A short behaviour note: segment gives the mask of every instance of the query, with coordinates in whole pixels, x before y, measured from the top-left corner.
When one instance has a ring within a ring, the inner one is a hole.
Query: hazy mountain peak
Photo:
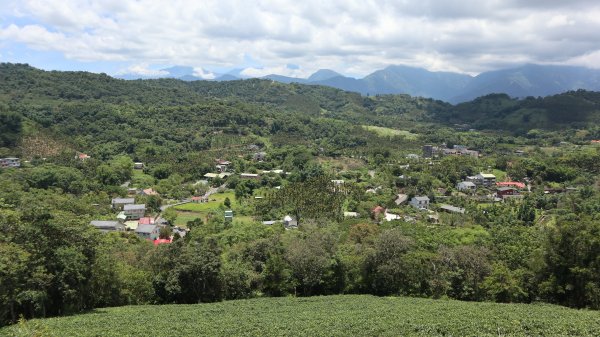
[[[320,69],[314,73],[309,77],[308,76],[308,81],[311,82],[324,81],[335,77],[342,76],[344,76],[332,70],[328,69]]]

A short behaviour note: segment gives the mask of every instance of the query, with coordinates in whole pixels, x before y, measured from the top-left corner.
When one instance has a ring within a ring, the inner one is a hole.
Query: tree
[[[375,243],[374,250],[365,262],[365,279],[370,290],[374,293],[380,295],[401,294],[406,287],[407,265],[404,257],[413,248],[414,244],[412,239],[403,235],[399,229],[392,229],[381,233]]]
[[[228,208],[231,208],[231,202],[229,198],[227,196],[224,201],[224,206]]]
[[[291,288],[294,288],[296,284],[292,278],[292,273],[285,259],[280,254],[272,254],[267,260],[262,273],[263,281],[263,291],[269,296],[283,296],[287,294]]]
[[[0,147],[7,147],[11,148],[16,146],[21,134],[22,126],[22,118],[19,114],[12,112],[6,111],[7,107],[3,105],[0,108]]]
[[[172,231],[170,227],[168,226],[162,226],[160,229],[159,234],[159,238],[162,239],[168,239],[171,237],[172,233]]]
[[[172,207],[168,207],[162,212],[161,216],[171,225],[173,225],[174,224],[176,219],[177,219],[178,214],[176,210]]]
[[[299,293],[306,296],[320,293],[323,289],[329,287],[326,283],[326,276],[333,263],[332,254],[333,243],[329,241],[332,239],[314,227],[305,237],[297,236],[292,237],[286,248],[286,252],[285,256],[299,289]]]
[[[545,298],[552,302],[575,307],[588,307],[596,309],[600,308],[600,261],[598,253],[600,249],[600,222],[587,219],[577,221],[559,220],[554,228],[549,231],[544,251],[545,266],[542,272],[543,281],[540,285],[540,291]]]
[[[488,298],[497,302],[509,303],[522,301],[526,298],[527,294],[521,287],[519,277],[505,265],[501,263],[497,263],[493,265],[491,273],[483,282],[482,287],[487,294]]]
[[[25,287],[27,283],[29,271],[29,262],[30,254],[18,245],[13,243],[4,243],[0,242],[0,302],[3,307],[8,307],[10,314],[10,320],[13,324],[17,319],[17,315],[15,310],[15,306],[21,293],[25,291]],[[0,310],[0,324],[4,322],[5,318]]]
[[[156,251],[158,262],[155,268],[155,277],[153,282],[155,290],[162,303],[190,303],[211,302],[221,299],[222,286],[220,273],[221,265],[220,250],[215,240],[208,239],[200,241],[191,241],[184,244],[181,239],[167,246],[166,251]]]
[[[490,267],[488,259],[489,252],[484,248],[480,248],[472,246],[460,246],[449,248],[445,247],[439,248],[438,255],[437,267],[445,289],[443,292],[446,295],[459,300],[480,300],[484,298],[482,284],[485,278],[490,272]]]
[[[535,208],[532,201],[530,197],[528,195],[519,206],[517,212],[517,218],[527,224],[532,225],[535,220],[536,215]]]
[[[109,162],[110,166],[114,169],[115,173],[118,177],[120,184],[131,179],[133,174],[133,170],[134,164],[133,160],[128,156],[121,155],[116,157]]]
[[[347,195],[352,193],[352,186],[347,186],[343,184],[340,186],[333,183],[329,177],[323,175],[318,177],[312,178],[304,182],[295,182],[289,184],[269,197],[269,202],[271,206],[292,213],[299,224],[306,219],[320,220],[321,219],[330,219],[341,220],[343,216],[342,207]]]

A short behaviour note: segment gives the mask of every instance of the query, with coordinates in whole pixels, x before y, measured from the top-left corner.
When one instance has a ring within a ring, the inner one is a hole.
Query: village
[[[198,218],[205,222],[214,217],[220,217],[224,223],[231,223],[235,220],[258,223],[266,226],[281,225],[287,230],[298,228],[298,221],[290,214],[281,214],[279,218],[271,218],[257,211],[257,203],[263,202],[269,191],[280,190],[292,173],[281,169],[259,170],[248,172],[234,172],[232,160],[244,160],[240,158],[229,160],[216,158],[213,172],[203,174],[203,180],[196,181],[193,186],[198,186],[196,193],[178,201],[160,194],[149,186],[131,186],[129,181],[121,186],[126,189],[126,195],[111,199],[111,207],[114,212],[113,218],[105,220],[94,220],[89,223],[103,232],[120,231],[133,232],[142,239],[152,241],[155,245],[171,243],[174,238],[185,236],[189,230],[187,224]],[[457,224],[461,217],[470,212],[483,210],[489,205],[496,203],[517,203],[532,190],[527,177],[522,181],[511,181],[505,174],[500,181],[494,173],[482,171],[474,175],[467,175],[450,188],[433,188],[430,194],[410,193],[411,165],[425,167],[439,164],[440,158],[468,156],[476,160],[482,156],[479,152],[460,145],[455,145],[450,149],[443,143],[441,146],[423,145],[422,155],[408,154],[405,163],[399,166],[404,172],[393,180],[403,182],[394,188],[375,186],[377,168],[371,170],[354,180],[344,179],[350,172],[338,171],[338,178],[330,180],[333,185],[354,184],[364,187],[365,200],[370,200],[375,206],[368,208],[345,205],[342,216],[347,219],[366,219],[378,223],[398,220],[410,223],[420,221],[432,224]],[[158,212],[149,210],[146,205],[136,203],[136,198],[145,196],[163,198],[167,201]],[[270,159],[266,151],[261,151],[246,155],[250,163],[264,163]],[[544,188],[546,194],[561,193],[577,190],[574,188]],[[238,185],[251,186],[246,194],[236,196],[234,192]],[[162,216],[162,212],[172,207],[176,216],[169,221]],[[135,162],[133,169],[142,174],[145,167],[143,163]],[[86,160],[89,156],[79,153],[77,159]],[[469,209],[464,205],[474,203],[480,206]],[[273,180],[277,181],[277,186],[268,185]],[[245,215],[238,218],[239,209]],[[235,180],[235,186],[230,185]]]
[[[215,159],[214,171],[203,174],[204,179],[194,182],[194,193],[182,199],[174,199],[168,195],[162,195],[151,186],[132,186],[130,182],[122,183],[123,195],[112,198],[109,204],[114,214],[90,221],[90,225],[104,232],[132,232],[142,239],[150,241],[156,245],[171,243],[175,237],[183,237],[189,232],[188,223],[197,219],[207,221],[214,217],[220,217],[224,223],[231,223],[235,220],[258,223],[268,226],[281,225],[286,229],[298,228],[298,221],[290,213],[283,213],[276,219],[256,211],[256,204],[262,202],[269,191],[280,190],[293,173],[279,169],[254,169],[249,172],[235,172],[233,160],[242,161],[246,160],[248,165],[266,163],[270,158],[266,151],[255,145],[250,145],[245,158]],[[410,153],[405,156],[405,161],[399,167],[403,173],[387,181],[388,186],[375,184],[385,182],[375,177],[382,174],[376,166],[361,174],[337,170],[337,177],[330,182],[338,186],[346,183],[364,186],[364,200],[372,202],[373,206],[366,208],[355,203],[344,205],[343,217],[347,219],[367,219],[378,223],[399,220],[410,223],[420,221],[432,224],[457,223],[457,219],[469,212],[479,211],[494,203],[516,203],[533,190],[527,177],[522,181],[512,181],[504,174],[501,180],[489,169],[473,175],[465,175],[453,186],[431,188],[429,194],[420,194],[411,187],[411,172],[413,167],[432,167],[439,164],[441,158],[467,156],[477,161],[482,156],[479,151],[472,150],[462,145],[454,145],[450,148],[444,143],[438,146],[424,144],[421,155]],[[0,158],[0,168],[20,168],[21,164],[19,158]],[[162,203],[159,209],[151,209],[142,203],[137,203],[135,199],[154,197]],[[577,190],[573,187],[564,188],[544,187],[544,194],[564,193]],[[134,173],[144,176],[145,164],[140,162],[133,162]],[[74,157],[83,163],[92,157],[78,151]],[[235,196],[236,185],[248,186],[246,193]],[[161,215],[171,207],[169,221]],[[359,178],[353,180],[343,178],[357,174]],[[519,150],[513,155],[522,156],[524,151]],[[467,208],[474,203],[479,206],[475,208]],[[236,215],[240,209],[243,216]]]

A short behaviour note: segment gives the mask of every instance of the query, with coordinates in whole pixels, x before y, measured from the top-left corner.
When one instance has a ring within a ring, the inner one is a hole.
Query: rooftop
[[[129,204],[124,206],[124,211],[133,210],[145,210],[145,204]]]
[[[90,222],[90,226],[91,225],[97,228],[114,228],[119,226],[121,224],[117,221],[110,221],[98,220],[94,220]]]
[[[445,204],[440,206],[440,209],[448,211],[454,213],[459,213],[463,214],[465,213],[465,209],[463,208]]]
[[[135,203],[135,199],[133,198],[113,198],[112,201],[113,204],[125,204],[130,203],[128,204],[133,204]]]
[[[515,188],[509,187],[501,187],[496,190],[501,191],[508,191],[515,190]]]
[[[516,182],[511,181],[507,182],[497,182],[496,185],[499,186],[514,186],[522,189],[526,187],[524,183],[520,182]]]
[[[139,219],[138,222],[141,225],[148,224],[152,224],[154,223],[154,219],[150,217],[143,217]]]
[[[151,224],[140,224],[135,230],[136,233],[151,233],[156,230],[157,225]]]

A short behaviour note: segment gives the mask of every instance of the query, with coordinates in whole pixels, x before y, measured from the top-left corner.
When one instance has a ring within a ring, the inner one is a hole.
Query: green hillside
[[[99,309],[87,314],[41,320],[35,320],[0,330],[3,335],[24,336],[36,331],[47,336],[277,336],[293,335],[314,336],[369,336],[378,335],[401,336],[430,336],[435,335],[458,336],[510,336],[514,335],[551,336],[594,336],[600,331],[600,312],[577,310],[549,305],[500,304],[436,300],[412,298],[346,295],[304,298],[270,298],[230,301],[211,304],[146,306],[130,306],[117,308]]]
[[[469,102],[462,103],[440,112],[436,117],[441,121],[447,123],[467,123],[477,129],[489,129],[510,130],[518,132],[525,132],[533,128],[558,129],[567,126],[575,128],[583,128],[587,126],[596,125],[600,120],[600,93],[581,90],[540,98],[529,97],[522,100],[514,99],[505,94],[492,94],[478,98]]]

